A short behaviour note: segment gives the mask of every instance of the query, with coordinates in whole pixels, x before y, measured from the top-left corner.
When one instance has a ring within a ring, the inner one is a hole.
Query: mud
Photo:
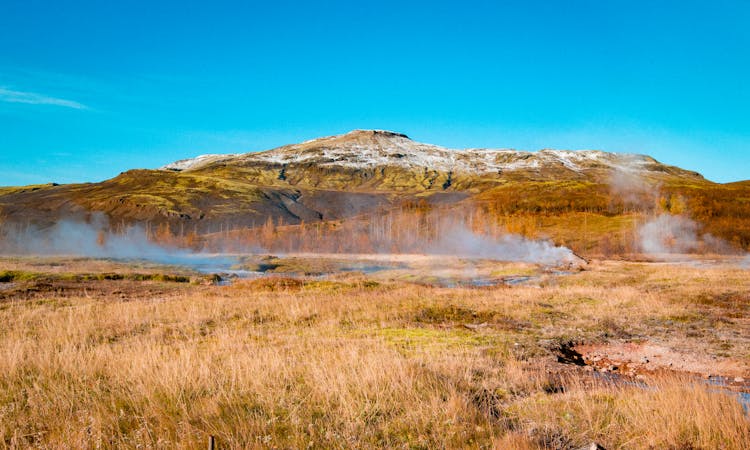
[[[735,397],[745,410],[750,412],[750,369],[745,361],[740,361],[729,358],[720,360],[718,358],[684,353],[653,343],[638,343],[627,342],[603,344],[565,344],[556,349],[557,361],[565,365],[577,366],[578,371],[585,370],[591,372],[591,382],[600,385],[637,387],[643,389],[654,389],[648,381],[663,375],[682,375],[698,383],[710,386],[720,393]]]
[[[693,353],[686,353],[653,343],[622,342],[603,344],[583,344],[575,346],[571,349],[581,356],[584,364],[592,367],[601,372],[616,372],[628,375],[647,374],[667,370],[677,372],[693,374],[707,379],[714,377],[722,377],[733,380],[737,379],[736,384],[750,387],[745,380],[750,381],[750,368],[747,362],[728,358],[721,359]]]

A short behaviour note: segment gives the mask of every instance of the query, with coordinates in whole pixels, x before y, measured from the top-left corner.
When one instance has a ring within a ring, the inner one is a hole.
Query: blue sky
[[[378,128],[404,132],[415,140],[453,147],[497,147],[533,150],[544,148],[596,149],[649,154],[664,162],[699,171],[711,180],[722,182],[750,179],[750,2],[742,1],[544,1],[380,2],[320,1],[315,2],[133,1],[129,2],[2,0],[0,12],[0,185],[104,180],[132,167],[153,167],[198,154],[253,151],[359,128]]]

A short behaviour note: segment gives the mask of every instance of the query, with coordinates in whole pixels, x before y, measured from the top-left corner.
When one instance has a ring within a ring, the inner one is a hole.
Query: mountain
[[[534,215],[544,219],[576,213],[596,214],[612,222],[635,211],[652,212],[660,198],[671,206],[680,197],[693,211],[719,221],[725,217],[745,217],[750,188],[747,183],[716,184],[691,171],[665,165],[648,156],[597,151],[542,150],[537,152],[485,149],[454,150],[413,141],[403,134],[377,130],[356,130],[346,134],[316,139],[261,152],[220,155],[204,155],[171,163],[157,170],[134,169],[99,183],[0,188],[0,221],[49,224],[65,216],[84,216],[97,211],[107,215],[112,223],[144,223],[194,230],[202,234],[220,229],[257,226],[270,220],[292,225],[306,222],[329,221],[370,214],[404,204],[418,203],[434,207],[476,205],[496,215]],[[750,234],[742,235],[738,245],[750,245]]]
[[[455,150],[413,141],[403,134],[378,130],[356,130],[343,135],[326,137],[263,152],[228,155],[204,155],[166,165],[161,169],[181,172],[214,174],[228,168],[234,173],[261,179],[267,184],[340,189],[342,181],[348,188],[405,191],[409,192],[430,190],[477,191],[485,187],[515,179],[544,180],[552,178],[581,180],[605,177],[613,171],[635,172],[645,176],[661,177],[665,174],[701,180],[700,174],[666,166],[647,156],[589,151],[543,150],[538,152],[480,149]],[[390,172],[392,176],[385,176],[384,171]]]

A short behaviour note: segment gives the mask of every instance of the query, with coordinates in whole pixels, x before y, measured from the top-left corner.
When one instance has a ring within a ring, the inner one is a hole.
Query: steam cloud
[[[98,258],[131,259],[145,260],[161,264],[180,265],[198,267],[205,265],[214,265],[221,262],[231,264],[235,259],[210,257],[180,249],[161,246],[150,241],[144,228],[136,225],[127,228],[121,233],[111,233],[103,231],[108,229],[108,222],[103,216],[95,215],[90,221],[74,220],[62,220],[50,227],[42,229],[32,226],[19,230],[13,228],[4,230],[0,240],[0,254],[60,256],[77,256]]]
[[[667,214],[662,214],[647,222],[639,228],[638,233],[642,252],[654,255],[683,254],[701,252],[701,253],[736,254],[736,250],[732,249],[731,245],[722,239],[716,237],[709,233],[699,234],[700,225],[687,217]]]
[[[727,242],[708,233],[700,234],[701,225],[686,216],[667,213],[657,215],[638,228],[637,237],[641,252],[653,255],[667,255],[684,254],[700,252],[733,253],[732,247]],[[660,186],[658,182],[650,182],[639,173],[638,168],[634,166],[625,168],[613,172],[610,178],[610,188],[612,193],[620,197],[625,203],[636,207],[637,211],[644,212],[653,211],[660,196]]]
[[[659,189],[658,186],[651,186],[643,177],[638,174],[637,169],[626,169],[624,170],[615,170],[612,174],[609,181],[610,188],[613,194],[620,196],[625,203],[628,204],[642,207],[644,202],[651,199]]]
[[[204,244],[209,248],[239,253],[277,252],[281,253],[304,252],[361,253],[363,248],[352,245],[359,235],[368,235],[370,250],[379,253],[420,253],[536,263],[548,265],[581,263],[569,248],[556,246],[548,241],[531,240],[518,235],[506,233],[496,237],[475,233],[458,217],[441,216],[436,214],[432,216],[435,233],[428,233],[418,224],[411,222],[410,229],[397,226],[388,227],[394,235],[373,232],[372,224],[340,234],[333,234],[306,242],[306,248],[300,248],[303,239],[298,239],[296,245],[279,247],[275,244],[286,244],[296,241],[288,236],[276,236],[272,242],[273,246],[261,250],[264,246],[248,241],[229,246],[227,242],[233,238],[221,238]],[[237,262],[235,257],[222,258],[178,248],[159,245],[149,240],[146,231],[141,226],[132,226],[119,233],[104,232],[109,229],[105,216],[95,216],[91,221],[63,220],[48,228],[27,227],[21,231],[12,226],[5,228],[0,237],[0,254],[85,256],[86,257],[146,260],[162,264],[182,265],[197,268],[228,268]]]
[[[573,263],[579,260],[569,248],[557,246],[548,241],[530,240],[518,235],[510,234],[505,234],[497,238],[492,238],[474,233],[464,225],[456,223],[442,233],[438,240],[427,245],[426,254],[447,254],[467,257],[484,258],[505,261],[514,261],[547,264]]]
[[[663,214],[641,226],[638,232],[641,245],[643,251],[650,254],[662,254],[687,253],[697,250],[700,245],[698,235],[698,224],[689,219],[679,216]]]

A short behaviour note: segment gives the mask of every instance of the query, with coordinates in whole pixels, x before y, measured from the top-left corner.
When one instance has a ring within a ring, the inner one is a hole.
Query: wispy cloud
[[[51,105],[83,110],[88,108],[86,106],[78,102],[70,100],[52,97],[32,92],[16,91],[0,87],[0,102],[16,103],[20,103],[36,105]]]

